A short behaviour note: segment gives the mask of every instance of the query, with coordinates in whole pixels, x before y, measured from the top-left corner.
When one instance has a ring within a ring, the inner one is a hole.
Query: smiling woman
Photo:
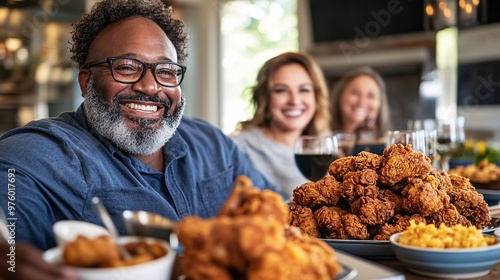
[[[272,182],[281,188],[290,197],[293,189],[308,180],[303,176],[294,164],[294,155],[293,146],[296,140],[302,135],[320,135],[328,133],[329,118],[328,101],[328,92],[322,72],[316,62],[306,54],[293,52],[288,52],[269,59],[259,71],[256,84],[252,89],[252,104],[256,109],[252,118],[239,124],[241,129],[232,134],[232,138],[240,148],[244,150],[259,170]]]

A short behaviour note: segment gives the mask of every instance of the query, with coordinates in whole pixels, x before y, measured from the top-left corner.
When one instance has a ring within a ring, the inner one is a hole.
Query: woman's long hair
[[[329,129],[330,115],[329,109],[328,90],[322,70],[313,58],[303,53],[293,52],[286,52],[268,60],[259,71],[257,77],[257,84],[251,88],[252,92],[251,100],[251,104],[255,109],[254,115],[251,119],[239,123],[239,128],[244,130],[254,127],[270,127],[271,117],[269,111],[269,106],[271,95],[270,81],[281,66],[297,63],[302,66],[306,71],[312,80],[316,103],[316,111],[312,119],[301,134],[314,135],[324,134]]]

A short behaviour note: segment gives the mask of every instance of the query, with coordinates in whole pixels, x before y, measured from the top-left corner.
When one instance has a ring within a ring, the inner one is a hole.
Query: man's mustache
[[[160,98],[157,94],[153,95],[140,95],[134,94],[132,95],[128,94],[124,94],[122,95],[118,95],[114,97],[115,104],[117,104],[122,101],[141,101],[158,103],[162,104],[165,110],[165,111],[169,111],[171,106],[171,103],[169,99],[165,100]]]

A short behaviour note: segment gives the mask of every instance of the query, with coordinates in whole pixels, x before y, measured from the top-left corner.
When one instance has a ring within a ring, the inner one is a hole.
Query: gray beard
[[[157,96],[149,96],[142,94],[136,94],[133,96],[122,96],[118,95],[114,97],[112,105],[108,105],[106,101],[100,97],[96,91],[93,78],[91,78],[87,86],[87,90],[84,104],[84,108],[89,123],[100,135],[108,139],[112,142],[120,149],[132,155],[149,155],[161,149],[164,145],[174,134],[181,120],[185,106],[185,99],[181,95],[181,101],[178,107],[173,114],[168,113],[171,105],[169,101],[160,100]],[[140,128],[131,128],[127,126],[120,112],[119,99],[140,100],[149,100],[163,103],[165,112],[164,117],[159,128],[152,128],[151,125],[157,120],[145,119],[132,119]]]

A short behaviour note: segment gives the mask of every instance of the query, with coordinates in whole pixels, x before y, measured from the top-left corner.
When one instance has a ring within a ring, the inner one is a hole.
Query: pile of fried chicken
[[[422,153],[413,150],[410,145],[394,144],[386,148],[381,156],[367,152],[361,152],[356,156],[345,157],[332,162],[328,171],[329,175],[318,181],[305,183],[294,190],[289,220],[290,224],[300,228],[302,232],[310,236],[329,239],[388,240],[391,235],[405,230],[410,224],[410,220],[438,226],[442,223],[448,226],[459,224],[466,226],[474,225],[481,230],[490,220],[488,206],[484,200],[483,195],[477,192],[468,179],[456,174],[450,174],[433,169],[429,158]]]
[[[232,193],[216,217],[209,219],[203,219],[193,216],[183,218],[176,227],[179,240],[183,245],[183,255],[180,259],[180,269],[188,279],[193,280],[201,279],[206,280],[214,279],[221,280],[237,279],[248,280],[278,280],[282,279],[325,280],[331,280],[340,272],[341,267],[338,263],[333,249],[319,239],[302,234],[298,228],[288,225],[289,209],[279,194],[267,190],[261,191],[253,185],[250,179],[244,176],[238,176]]]

